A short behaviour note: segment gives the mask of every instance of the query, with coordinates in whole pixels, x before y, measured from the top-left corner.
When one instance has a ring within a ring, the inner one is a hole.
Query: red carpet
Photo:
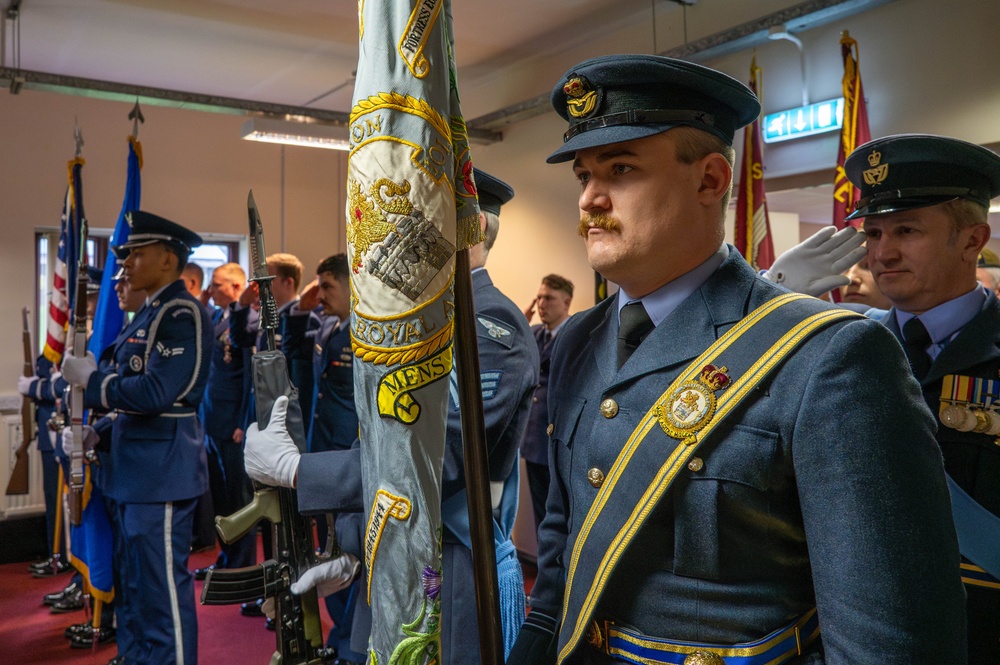
[[[70,573],[51,578],[37,579],[30,576],[26,562],[0,565],[0,644],[3,651],[0,655],[0,663],[14,665],[104,665],[117,654],[115,642],[99,645],[96,650],[72,649],[62,633],[67,626],[87,620],[83,610],[66,614],[51,614],[41,601],[45,594],[60,591],[70,580]],[[199,628],[199,663],[216,665],[267,665],[275,646],[275,634],[264,627],[264,619],[240,616],[238,606],[201,606],[197,607]],[[217,550],[191,555],[189,564],[192,569],[207,566],[215,561]],[[325,633],[332,625],[325,612],[321,610]],[[196,594],[200,596],[202,583],[196,581]]]

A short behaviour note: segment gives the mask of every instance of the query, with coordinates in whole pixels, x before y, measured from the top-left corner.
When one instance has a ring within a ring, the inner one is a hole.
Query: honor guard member
[[[869,264],[879,289],[893,306],[881,320],[904,346],[927,403],[939,419],[937,437],[952,491],[952,506],[962,554],[961,573],[967,592],[969,662],[975,665],[1000,663],[1000,485],[1000,412],[1000,302],[992,291],[977,282],[977,260],[991,235],[987,217],[990,199],[1000,195],[1000,156],[985,148],[952,138],[926,135],[900,135],[877,139],[857,148],[844,163],[847,175],[862,193],[856,210],[847,219],[864,218]]]
[[[477,169],[475,176],[486,240],[470,250],[489,470],[503,627],[508,648],[512,642],[524,611],[523,578],[510,535],[517,506],[517,451],[527,423],[533,391],[538,381],[538,351],[523,312],[494,286],[484,266],[498,233],[500,206],[511,199],[514,191],[505,183]],[[300,511],[308,513],[355,510],[353,537],[338,519],[338,532],[345,533],[341,548],[363,559],[360,549],[363,507],[359,448],[300,456],[275,416],[264,431],[252,426],[247,435],[246,468],[252,478],[278,486],[296,486]],[[476,665],[481,664],[469,533],[459,403],[454,375],[449,409],[442,485],[443,569],[441,646],[444,665]],[[366,653],[371,619],[369,606],[359,603],[352,633],[352,650]],[[342,563],[316,566],[315,578],[334,579],[343,574]]]
[[[955,568],[959,559],[941,462],[933,437],[934,422],[906,368],[904,355],[888,330],[859,315],[781,288],[757,275],[733,247],[724,244],[724,219],[731,188],[734,132],[759,116],[759,102],[745,86],[724,74],[691,63],[653,55],[612,55],[585,61],[569,71],[554,88],[551,102],[570,127],[549,163],[571,162],[580,186],[580,233],[592,268],[621,286],[617,295],[570,319],[555,341],[550,372],[551,487],[539,538],[538,575],[531,596],[531,609],[508,663],[760,664],[965,662],[963,592]]]
[[[204,427],[212,505],[216,516],[229,516],[252,501],[252,487],[243,467],[243,423],[240,416],[246,412],[249,393],[251,349],[234,344],[230,329],[232,307],[246,287],[246,274],[238,263],[227,263],[213,270],[209,291],[216,308],[210,314],[213,325],[213,339],[210,367],[200,414]],[[221,543],[218,557],[211,566],[194,570],[196,579],[204,579],[210,568],[238,568],[254,565],[256,561],[256,532],[252,530],[233,544]]]
[[[67,357],[62,364],[65,377],[74,385],[86,385],[85,406],[114,411],[110,451],[102,460],[105,496],[110,506],[121,588],[117,606],[120,632],[126,632],[137,648],[125,656],[129,664],[197,663],[197,631],[193,577],[188,568],[195,501],[207,488],[207,466],[202,425],[197,416],[207,377],[212,335],[212,324],[199,302],[186,291],[180,274],[193,248],[201,244],[199,235],[169,220],[142,210],[127,213],[130,229],[129,241],[114,249],[119,256],[128,251],[122,267],[130,288],[147,292],[146,304],[133,318],[113,347],[113,365],[99,368],[92,355],[82,359]]]

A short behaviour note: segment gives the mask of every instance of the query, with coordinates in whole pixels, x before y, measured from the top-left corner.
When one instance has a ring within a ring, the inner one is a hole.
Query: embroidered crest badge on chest
[[[137,355],[132,355],[129,359],[129,366],[131,370],[138,373],[138,372],[142,371],[143,366],[143,362],[141,357]]]
[[[703,368],[697,380],[684,382],[679,386],[658,405],[655,411],[661,428],[670,436],[690,445],[697,441],[697,435],[711,420],[716,408],[716,393],[726,387],[730,382],[726,366],[719,367],[709,364]]]

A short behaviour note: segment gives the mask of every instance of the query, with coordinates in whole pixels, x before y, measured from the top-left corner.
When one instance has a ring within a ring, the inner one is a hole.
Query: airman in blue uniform
[[[136,645],[135,653],[126,656],[130,665],[183,662],[189,665],[197,662],[197,629],[193,577],[187,566],[191,542],[195,501],[207,488],[207,466],[202,425],[196,414],[204,392],[212,341],[212,324],[198,301],[187,293],[180,275],[193,247],[202,244],[199,235],[169,220],[144,211],[131,211],[127,217],[131,226],[128,241],[115,250],[120,257],[127,250],[123,265],[125,278],[133,289],[145,291],[148,299],[113,346],[111,365],[98,367],[92,355],[84,359],[64,358],[63,375],[74,385],[86,385],[85,406],[113,411],[110,450],[102,459],[103,486],[111,511],[121,589],[117,607],[120,632],[125,631]]]
[[[993,292],[977,281],[976,269],[991,233],[986,219],[991,198],[1000,195],[1000,156],[986,148],[957,139],[928,135],[898,135],[877,139],[857,148],[844,163],[848,177],[860,189],[861,199],[849,219],[864,218],[869,266],[879,289],[893,306],[879,317],[905,348],[926,402],[939,421],[937,437],[952,492],[952,506],[963,559],[960,570],[967,594],[969,662],[975,665],[1000,663],[1000,485],[996,480],[1000,475],[1000,415],[995,411],[1000,399],[1000,303]]]
[[[592,267],[620,287],[618,295],[569,320],[555,342],[550,373],[551,488],[539,537],[539,571],[531,598],[532,608],[508,661],[522,664],[557,663],[829,663],[965,662],[963,591],[954,567],[959,560],[934,425],[897,343],[885,329],[859,315],[783,289],[759,277],[724,239],[724,215],[731,190],[734,133],[757,117],[761,107],[751,91],[726,75],[692,63],[651,55],[613,55],[586,61],[569,70],[552,91],[553,106],[569,124],[562,146],[549,157],[550,163],[570,161],[581,185],[579,229]]]
[[[510,536],[517,505],[517,451],[527,423],[533,391],[538,381],[538,350],[523,312],[494,286],[484,266],[498,232],[500,206],[511,199],[514,191],[504,182],[477,170],[475,177],[487,240],[470,249],[483,401],[490,480],[504,631],[511,644],[524,611],[523,579]],[[472,665],[481,663],[468,528],[461,427],[457,391],[453,378],[442,479],[443,557],[442,617],[441,640],[444,665]],[[351,449],[302,455],[295,468],[300,512],[353,511],[355,515],[337,520],[342,549],[360,558],[362,500],[360,450],[356,441]],[[291,478],[275,478],[274,457],[282,449],[294,454],[287,446],[269,439],[271,427],[247,438],[247,471],[254,478],[277,486],[291,482]],[[371,619],[370,608],[362,601],[357,608],[352,633],[352,650],[366,653]]]

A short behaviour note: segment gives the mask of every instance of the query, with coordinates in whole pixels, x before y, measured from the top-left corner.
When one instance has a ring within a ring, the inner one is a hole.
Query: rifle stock
[[[6,495],[23,495],[29,493],[29,468],[28,451],[30,444],[34,437],[34,420],[31,400],[24,396],[21,408],[22,441],[15,453],[15,465],[10,477],[6,490]],[[24,359],[23,374],[26,378],[34,375],[33,356],[28,307],[24,307],[22,311],[23,327],[23,355]]]

